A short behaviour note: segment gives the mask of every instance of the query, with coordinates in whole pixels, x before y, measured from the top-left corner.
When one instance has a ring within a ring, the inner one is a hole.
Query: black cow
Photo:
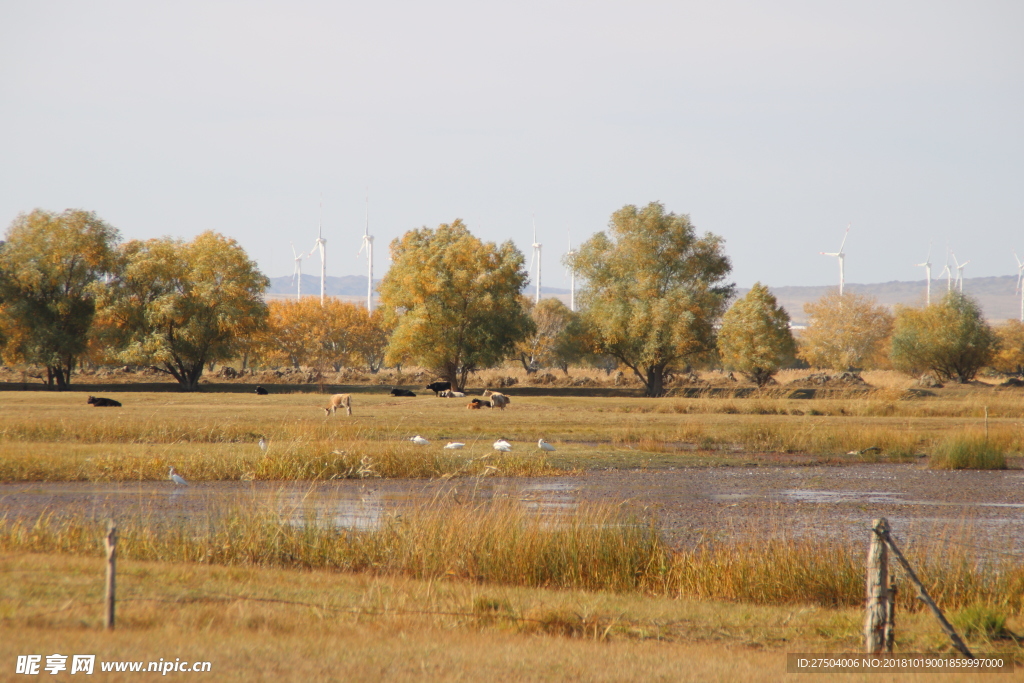
[[[115,400],[107,398],[88,396],[87,403],[97,407],[122,407],[121,403]]]
[[[255,389],[255,393],[258,395],[267,395],[270,393],[265,388],[260,385],[257,385]]]
[[[491,408],[492,406],[491,402],[489,401],[474,398],[467,404],[467,408],[472,409]]]
[[[426,386],[425,388],[434,392],[436,397],[438,395],[443,391],[451,391],[452,386],[450,381],[436,381]]]
[[[401,397],[414,397],[417,395],[415,393],[409,390],[394,388],[390,392],[392,396]]]

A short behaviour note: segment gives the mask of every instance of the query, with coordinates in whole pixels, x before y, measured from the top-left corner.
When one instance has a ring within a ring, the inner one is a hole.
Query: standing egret
[[[430,442],[426,439],[418,435],[411,438],[410,437],[410,441],[417,445],[428,445]]]
[[[268,449],[268,443],[264,436],[259,439],[258,445],[260,449],[263,453],[266,453]]]
[[[448,449],[462,449],[465,445],[465,443],[459,442],[450,442],[443,448]]]
[[[512,446],[508,441],[502,438],[493,443],[493,449],[502,452],[511,452]]]
[[[180,486],[188,486],[186,480],[179,475],[175,473],[174,468],[170,466],[169,474],[169,478],[175,485]]]
[[[556,450],[554,446],[546,441],[542,438],[538,442],[538,448],[542,450],[552,452]]]

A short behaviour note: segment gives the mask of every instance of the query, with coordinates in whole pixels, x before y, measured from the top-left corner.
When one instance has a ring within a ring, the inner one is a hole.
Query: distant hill
[[[964,293],[979,300],[987,319],[994,322],[1020,318],[1020,295],[1016,293],[1016,276],[969,278],[964,279]],[[845,291],[876,298],[879,303],[892,307],[898,304],[913,306],[923,305],[925,298],[925,280],[915,281],[894,281],[876,284],[846,283]],[[777,300],[789,313],[794,324],[807,324],[802,305],[817,300],[837,286],[770,287]],[[325,291],[327,295],[355,301],[365,299],[367,276],[327,276]],[[271,278],[271,285],[267,292],[269,298],[278,299],[296,295],[295,284],[290,276]],[[302,295],[318,296],[320,292],[320,276],[303,274],[302,279]],[[569,304],[569,289],[542,287],[542,295],[553,297]],[[947,281],[943,280],[932,280],[932,300],[940,298],[947,290]],[[739,289],[737,294],[742,297],[749,289]],[[532,294],[532,290],[528,285],[523,294]]]
[[[325,295],[345,298],[354,297],[361,297],[365,298],[367,290],[367,276],[326,276],[325,281]],[[296,284],[291,276],[270,278],[270,286],[267,291],[268,298],[279,298],[296,295]],[[302,274],[301,290],[303,295],[320,295],[320,277],[316,275]],[[542,294],[555,295],[568,294],[569,290],[542,286],[541,290]],[[381,280],[375,278],[375,291]],[[533,291],[528,287],[523,291],[528,293]]]
[[[1015,292],[1017,283],[1016,276],[964,278],[964,293],[978,300],[987,319],[994,322],[1020,318],[1020,295]],[[858,284],[846,283],[844,291],[877,298],[878,303],[893,307],[898,304],[909,306],[924,306],[926,285],[925,280],[907,282],[897,281],[875,284]],[[831,290],[835,290],[838,286],[806,286],[802,287],[770,287],[771,291],[790,315],[794,324],[806,324],[806,317],[803,310],[804,303],[816,301]],[[932,279],[932,301],[940,298],[947,292],[947,281]],[[749,289],[739,290],[739,295],[743,296]]]

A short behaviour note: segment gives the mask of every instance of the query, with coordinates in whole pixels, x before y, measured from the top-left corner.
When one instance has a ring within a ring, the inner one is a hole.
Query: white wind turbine
[[[916,264],[919,267],[925,267],[926,271],[926,305],[930,305],[930,293],[931,271],[932,262],[930,262],[931,242],[930,244],[928,254],[924,263]]]
[[[305,254],[297,254],[295,250],[294,243],[291,244],[294,260],[293,280],[297,285],[297,300],[301,298],[301,279],[302,275],[301,270],[301,261],[305,258]]]
[[[966,265],[970,263],[970,259],[962,264],[959,263],[956,258],[955,253],[951,251],[952,256],[957,270],[957,279],[958,287],[961,294],[963,291],[963,270]]]
[[[374,237],[368,234],[368,195],[367,193],[366,206],[366,220],[362,242],[358,255],[362,253],[364,247],[367,253],[368,269],[368,282],[367,305],[368,314],[373,312],[373,303],[372,299],[373,293],[373,243]]]
[[[1017,292],[1021,292],[1021,314],[1020,318],[1023,323],[1024,321],[1024,289],[1022,289],[1022,278],[1024,278],[1024,262],[1021,261],[1014,251],[1014,255],[1018,265],[1018,275]]]
[[[312,257],[315,252],[319,250],[321,261],[321,305],[323,306],[325,302],[325,287],[326,271],[325,264],[326,258],[325,254],[326,240],[322,236],[322,203],[321,201],[318,235],[314,249],[310,252],[309,257]]]
[[[947,278],[947,293],[951,291],[951,284],[952,272],[949,266],[949,254],[950,252],[947,246],[947,257],[944,269],[940,274],[940,278],[944,273]]]
[[[533,263],[531,263],[531,270],[534,262],[536,265],[536,287],[535,304],[539,303],[541,296],[541,256],[542,244],[537,242],[535,216],[533,222]]]
[[[848,224],[844,236],[839,252],[833,253],[820,252],[822,255],[838,257],[840,274],[839,291],[839,295],[843,296],[845,274],[844,273],[844,265],[845,253],[843,252],[850,228],[852,224]]]
[[[564,263],[565,262],[568,266],[567,270],[570,277],[570,310],[575,312],[575,270],[574,259],[577,253],[577,252],[572,249],[571,240],[571,234],[569,234],[569,249],[566,254]]]

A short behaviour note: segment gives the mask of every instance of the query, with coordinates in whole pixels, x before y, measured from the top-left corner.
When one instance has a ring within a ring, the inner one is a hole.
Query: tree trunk
[[[664,395],[665,391],[664,385],[665,373],[665,365],[655,365],[646,368],[646,377],[644,381],[647,391],[647,396],[652,397],[660,397]]]

